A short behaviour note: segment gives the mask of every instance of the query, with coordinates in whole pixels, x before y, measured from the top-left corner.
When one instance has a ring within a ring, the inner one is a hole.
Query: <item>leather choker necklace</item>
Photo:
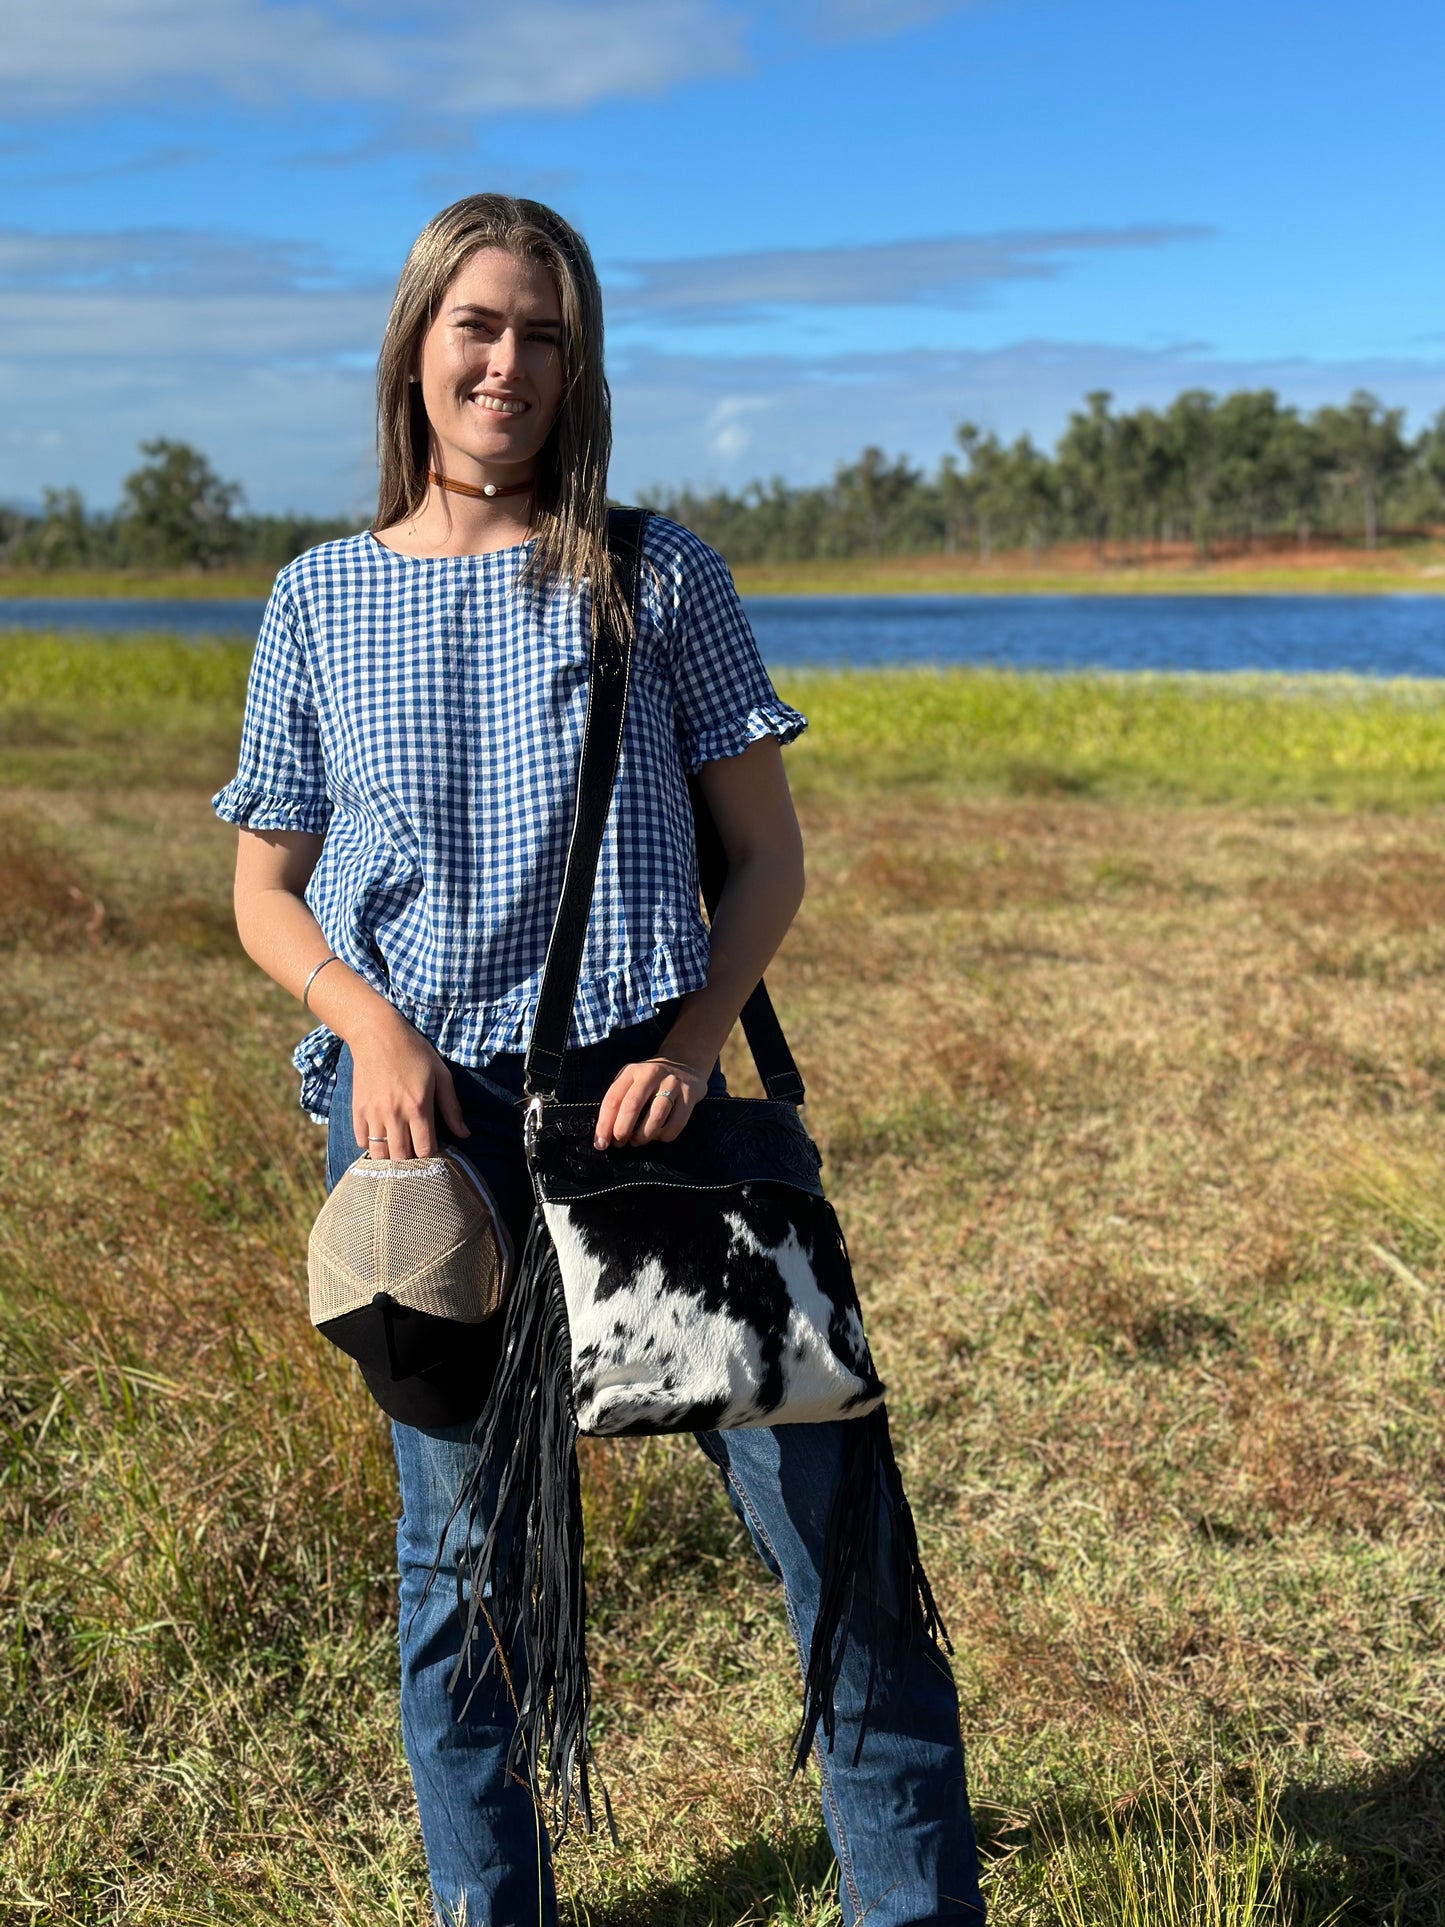
[[[428,472],[429,481],[445,490],[478,499],[491,499],[533,492],[534,484],[530,481],[509,485],[488,484],[477,486],[448,478],[433,470]]]

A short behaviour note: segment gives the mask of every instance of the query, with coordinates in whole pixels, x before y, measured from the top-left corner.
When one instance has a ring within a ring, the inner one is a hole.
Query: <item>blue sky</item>
[[[430,213],[462,194],[494,186],[551,200],[586,232],[605,278],[617,437],[613,488],[820,478],[869,441],[931,464],[964,418],[1050,444],[1087,388],[1110,387],[1124,404],[1165,400],[1183,386],[1274,386],[1305,407],[1369,386],[1420,424],[1445,405],[1445,11],[1436,0],[1395,0],[1368,10],[1336,0],[1199,0],[1187,8],[1146,0],[795,0],[769,7],[718,0],[470,0],[307,0],[39,0],[13,12],[0,45],[0,499],[34,504],[45,485],[77,484],[94,504],[111,502],[143,436],[168,434],[196,442],[255,508],[366,511],[371,483],[371,364],[390,291],[409,243]]]

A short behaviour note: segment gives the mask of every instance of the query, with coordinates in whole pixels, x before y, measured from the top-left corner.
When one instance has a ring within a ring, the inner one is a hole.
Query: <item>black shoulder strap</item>
[[[616,779],[630,676],[632,639],[598,627],[591,650],[588,698],[576,803],[560,901],[548,945],[533,1030],[525,1062],[525,1089],[529,1095],[551,1096],[559,1081],[575,997],[601,844]],[[764,985],[760,981],[741,1012],[744,1031],[765,1090],[772,1097],[801,1104],[805,1089]],[[609,510],[609,539],[620,588],[636,619],[642,540],[648,512],[636,509]],[[701,884],[709,913],[720,896],[728,865],[722,843],[699,785],[690,780]]]
[[[607,623],[595,625],[590,656],[588,697],[573,825],[565,866],[561,895],[547,949],[534,1024],[523,1070],[527,1094],[551,1096],[560,1078],[595,883],[595,875],[618,766],[630,676],[632,634],[616,634]],[[636,610],[644,510],[609,511],[609,541],[621,589],[629,607]]]

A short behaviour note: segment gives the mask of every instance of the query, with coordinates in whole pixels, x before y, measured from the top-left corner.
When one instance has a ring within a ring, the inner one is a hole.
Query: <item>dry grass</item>
[[[934,1576],[952,1628],[996,1922],[1411,1927],[1445,1919],[1442,1341],[1445,1337],[1445,1052],[1440,1033],[1445,887],[1438,814],[1203,806],[826,780],[825,742],[804,795],[810,898],[775,973],[854,1255]],[[247,966],[227,932],[229,842],[196,788],[155,784],[155,743],[101,790],[57,777],[11,788],[0,823],[0,1268],[0,1812],[0,1919],[19,1924],[422,1921],[423,1872],[392,1712],[391,1475],[383,1426],[303,1320],[303,1232],[320,1190],[320,1138],[291,1107],[296,1008]],[[569,1843],[561,1867],[572,1918],[595,1927],[826,1927],[837,1919],[812,1790],[783,1776],[795,1685],[782,1612],[690,1446],[658,1442],[588,1450],[601,1745],[625,1846]]]

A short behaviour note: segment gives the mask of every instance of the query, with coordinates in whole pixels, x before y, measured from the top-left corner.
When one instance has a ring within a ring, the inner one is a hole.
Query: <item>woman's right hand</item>
[[[394,1159],[431,1156],[438,1150],[437,1117],[457,1138],[469,1135],[449,1068],[430,1043],[390,1006],[385,1006],[348,1040],[353,1058],[352,1119],[356,1143],[373,1158]]]

